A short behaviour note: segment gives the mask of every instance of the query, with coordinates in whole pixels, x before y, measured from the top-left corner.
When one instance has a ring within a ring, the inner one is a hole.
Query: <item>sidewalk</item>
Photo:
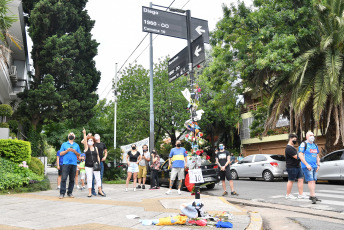
[[[136,215],[143,219],[156,219],[164,217],[179,215],[180,211],[179,207],[183,203],[189,203],[193,201],[194,197],[188,192],[182,192],[182,195],[178,195],[175,189],[171,195],[164,195],[168,188],[162,188],[158,190],[141,189],[134,192],[131,184],[129,192],[125,192],[125,185],[108,185],[104,184],[104,190],[108,197],[95,196],[87,198],[88,191],[74,190],[75,199],[66,197],[62,200],[58,199],[59,190],[51,190],[43,192],[8,195],[0,196],[0,229],[18,230],[45,229],[87,229],[185,229],[214,229],[209,227],[192,227],[183,225],[165,226],[143,226],[138,219],[127,219],[125,215]],[[211,214],[221,213],[224,211],[228,211],[234,215],[232,222],[235,229],[246,229],[250,225],[250,229],[257,229],[261,228],[261,219],[258,213],[249,213],[237,206],[230,203],[222,197],[217,197],[205,195],[201,195],[201,199],[205,206],[205,210]]]

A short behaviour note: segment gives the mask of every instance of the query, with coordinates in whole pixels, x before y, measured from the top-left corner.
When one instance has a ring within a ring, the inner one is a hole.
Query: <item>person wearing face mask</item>
[[[138,181],[138,185],[137,188],[140,189],[140,188],[145,189],[146,178],[147,172],[147,165],[150,160],[150,154],[148,150],[148,146],[146,145],[144,145],[142,146],[143,152],[141,156],[142,158],[140,162],[139,163]]]
[[[105,195],[102,191],[100,173],[100,171],[95,171],[93,168],[95,162],[96,162],[100,163],[100,159],[99,154],[97,147],[95,147],[94,142],[95,144],[95,140],[93,136],[86,136],[86,132],[83,128],[84,140],[88,141],[86,146],[85,144],[85,153],[86,157],[85,164],[85,169],[86,173],[88,190],[89,192],[88,197],[92,197],[92,184],[93,176],[95,177],[98,190],[98,195],[105,197]]]
[[[307,132],[306,137],[306,141],[301,143],[299,147],[299,157],[301,161],[301,167],[310,192],[310,198],[309,198],[312,202],[312,204],[316,204],[316,201],[321,201],[316,197],[315,192],[315,186],[317,179],[317,173],[320,167],[320,163],[319,152],[318,146],[314,143],[315,139],[314,134],[311,132]]]
[[[75,136],[76,135],[72,132],[68,134],[68,138],[69,140],[61,145],[60,152],[60,156],[63,156],[63,163],[62,174],[60,190],[60,194],[59,198],[62,199],[64,198],[66,191],[66,182],[68,176],[69,178],[69,184],[68,189],[67,196],[71,198],[74,198],[73,194],[72,194],[74,186],[74,182],[77,166],[77,157],[79,157],[81,153],[79,145],[75,142],[74,143]]]
[[[292,187],[295,180],[297,179],[298,183],[297,182],[298,191],[299,193],[297,198],[300,199],[306,199],[309,197],[303,194],[303,180],[304,182],[303,176],[304,178],[300,164],[300,160],[298,156],[297,151],[294,146],[297,142],[297,135],[293,134],[289,134],[289,140],[285,150],[286,165],[286,169],[288,173],[288,177],[286,199],[296,199],[296,197],[291,194]]]
[[[152,152],[152,156],[151,173],[151,188],[149,189],[159,189],[159,181],[158,174],[160,167],[160,159],[159,155],[158,155],[156,150],[154,149]]]
[[[126,187],[125,191],[128,192],[128,185],[130,180],[133,174],[133,181],[134,189],[132,190],[136,191],[136,186],[137,174],[139,170],[138,165],[142,158],[140,153],[136,148],[136,144],[132,144],[132,150],[127,153],[126,159],[128,163],[127,177],[126,182]]]
[[[101,183],[103,179],[104,169],[104,163],[107,157],[107,149],[106,145],[102,142],[100,140],[100,136],[99,134],[95,134],[94,136],[95,140],[95,147],[97,147],[99,153],[100,161],[100,165],[101,171],[100,170],[101,179]],[[92,195],[96,196],[97,195],[95,191],[94,182],[95,184],[95,179],[93,176],[92,185]],[[104,194],[106,193],[102,190]]]
[[[166,193],[167,195],[171,194],[172,190],[172,187],[177,176],[179,181],[178,188],[178,194],[181,195],[181,191],[180,191],[182,183],[182,181],[185,177],[184,172],[187,166],[187,156],[185,148],[181,147],[181,141],[177,139],[176,143],[176,147],[172,149],[171,150],[169,156],[169,167],[170,169],[172,165],[171,173],[169,189]]]
[[[85,180],[86,176],[85,165],[85,154],[83,154],[85,153],[81,154],[80,159],[80,165],[79,163],[78,168],[80,172],[81,187],[81,190],[85,190]]]
[[[229,180],[229,184],[231,189],[231,195],[237,195],[239,194],[234,191],[234,186],[230,170],[230,164],[231,160],[230,158],[230,154],[226,149],[225,151],[225,147],[222,143],[220,144],[219,145],[219,150],[216,156],[216,163],[219,167],[220,169],[220,173],[219,171],[220,178],[224,192],[222,195],[223,196],[228,195],[228,193],[226,190],[226,188],[225,179]]]

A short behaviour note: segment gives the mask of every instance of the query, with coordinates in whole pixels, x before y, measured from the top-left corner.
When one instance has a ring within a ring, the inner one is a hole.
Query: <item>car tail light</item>
[[[216,165],[212,168],[217,169],[218,167],[218,165]]]
[[[276,162],[270,162],[270,164],[274,167],[278,167],[278,163]]]

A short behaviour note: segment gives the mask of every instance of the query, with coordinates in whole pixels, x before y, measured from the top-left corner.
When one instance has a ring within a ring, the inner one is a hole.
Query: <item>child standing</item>
[[[85,178],[86,174],[85,167],[85,158],[86,157],[82,156],[80,158],[80,165],[79,163],[78,168],[80,171],[81,183],[82,185],[81,190],[85,190]]]

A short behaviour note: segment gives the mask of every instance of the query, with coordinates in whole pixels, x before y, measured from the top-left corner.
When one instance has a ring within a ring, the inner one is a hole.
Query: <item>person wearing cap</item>
[[[99,134],[95,134],[94,136],[95,140],[95,147],[97,147],[99,154],[100,160],[100,164],[101,172],[100,170],[101,181],[102,183],[104,171],[104,164],[107,157],[107,149],[106,145],[102,142],[100,140],[100,136]],[[95,191],[95,187],[94,186],[95,182],[95,178],[93,175],[92,186],[92,193],[95,197],[97,195]],[[104,191],[103,192],[105,195]]]
[[[75,135],[72,131],[68,135],[68,141],[63,143],[61,146],[60,151],[60,156],[63,156],[62,179],[61,177],[60,195],[59,198],[62,199],[64,198],[66,191],[66,185],[67,177],[69,177],[69,184],[67,193],[67,197],[74,198],[73,194],[72,194],[74,186],[74,181],[77,168],[77,157],[79,157],[81,153],[79,145],[75,142],[74,143]]]

